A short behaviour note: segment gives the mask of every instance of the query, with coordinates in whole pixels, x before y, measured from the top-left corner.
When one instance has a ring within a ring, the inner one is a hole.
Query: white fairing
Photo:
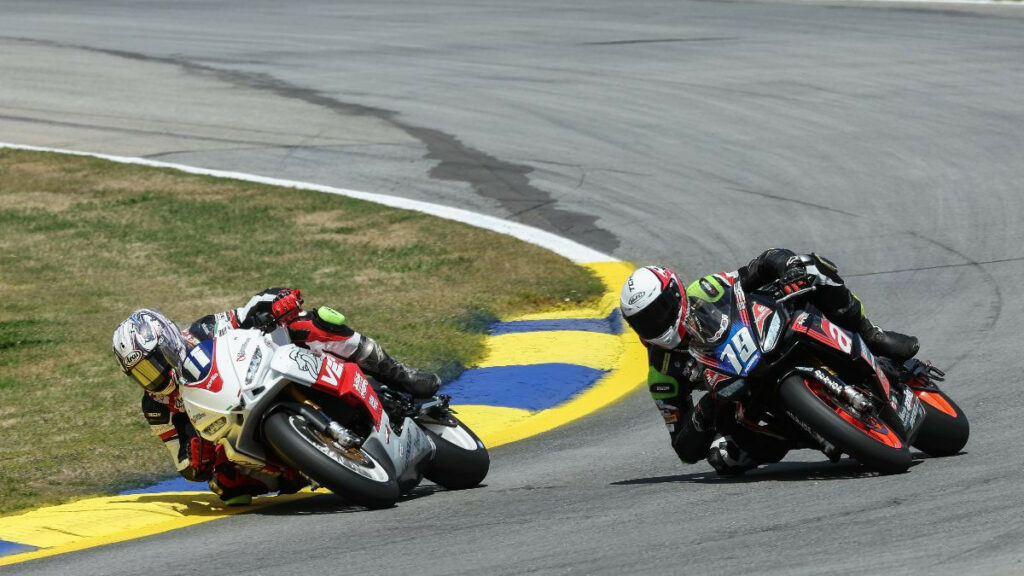
[[[245,455],[263,462],[265,453],[261,443],[255,440],[256,425],[266,407],[262,401],[274,398],[281,387],[290,381],[289,374],[274,370],[274,358],[288,351],[294,345],[280,346],[274,342],[275,336],[265,334],[257,330],[229,330],[213,340],[213,363],[210,374],[201,382],[180,386],[181,394],[186,410],[196,429],[205,439],[215,442],[225,437],[231,447]],[[197,354],[195,348],[189,355]],[[253,426],[247,426],[252,418]]]
[[[439,436],[444,440],[456,446],[465,450],[470,450],[483,449],[483,445],[476,440],[468,433],[464,427],[460,425],[454,426],[447,426],[435,424],[425,424],[424,426]]]
[[[265,463],[266,453],[258,434],[260,423],[267,410],[279,401],[278,396],[282,388],[292,383],[310,387],[317,381],[324,361],[309,350],[289,343],[281,344],[281,334],[277,332],[267,335],[257,330],[232,330],[221,333],[212,343],[212,359],[204,358],[204,349],[197,347],[190,352],[193,362],[199,364],[213,362],[205,379],[180,386],[181,396],[187,412],[198,432],[205,438],[213,442],[225,440],[238,455],[237,459],[248,459],[240,462],[251,466]],[[372,427],[363,447],[376,447],[392,461],[397,478],[402,480],[419,476],[424,461],[431,459],[436,448],[416,422],[408,418],[404,420],[401,434],[395,433],[386,412],[382,412],[379,426]],[[358,372],[355,379],[369,385]],[[340,379],[343,373],[331,374]]]

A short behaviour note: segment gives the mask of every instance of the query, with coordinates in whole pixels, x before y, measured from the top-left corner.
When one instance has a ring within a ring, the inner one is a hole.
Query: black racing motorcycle
[[[694,341],[690,351],[698,363],[705,387],[721,401],[732,403],[738,424],[787,441],[795,448],[820,448],[834,463],[845,453],[866,466],[883,473],[900,473],[911,467],[911,446],[935,457],[959,453],[969,438],[969,422],[961,409],[938,386],[945,374],[931,364],[912,359],[899,366],[887,359],[873,355],[861,337],[832,323],[804,297],[815,285],[786,295],[777,281],[746,294],[738,282],[713,302],[699,300],[693,303],[687,317],[688,329]]]

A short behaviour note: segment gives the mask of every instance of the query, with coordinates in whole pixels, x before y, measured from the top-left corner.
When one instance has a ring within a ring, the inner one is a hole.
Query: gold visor
[[[153,392],[158,392],[166,387],[167,380],[167,376],[164,371],[148,359],[143,359],[140,363],[130,369],[130,374],[134,378],[146,389]]]

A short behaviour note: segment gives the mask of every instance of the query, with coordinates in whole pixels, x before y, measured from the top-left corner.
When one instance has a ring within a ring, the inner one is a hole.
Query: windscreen
[[[713,303],[697,298],[689,298],[689,307],[685,323],[685,329],[693,340],[693,344],[698,347],[709,347],[714,346],[720,342],[728,332],[732,299],[724,297]]]

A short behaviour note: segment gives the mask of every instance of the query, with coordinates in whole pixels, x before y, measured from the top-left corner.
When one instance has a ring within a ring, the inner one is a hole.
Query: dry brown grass
[[[602,287],[589,273],[550,253],[511,238],[427,216],[333,196],[110,163],[96,159],[0,150],[0,513],[146,483],[174,473],[165,451],[144,423],[139,410],[141,392],[119,373],[109,348],[112,329],[136,307],[157,307],[184,325],[203,315],[243,304],[251,294],[269,286],[301,286],[309,305],[329,304],[346,314],[353,327],[376,337],[396,356],[451,377],[480,352],[481,335],[474,331],[487,319],[594,299]]]

